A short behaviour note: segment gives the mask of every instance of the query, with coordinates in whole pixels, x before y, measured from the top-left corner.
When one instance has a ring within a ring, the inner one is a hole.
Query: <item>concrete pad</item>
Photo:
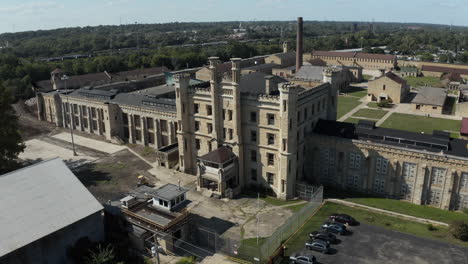
[[[75,144],[79,145],[93,149],[110,154],[117,152],[126,148],[125,146],[122,146],[93,139],[81,136],[79,136],[74,134],[74,140]],[[62,132],[64,133],[57,134],[53,136],[52,137],[69,142],[71,142],[71,137],[70,133]]]
[[[74,168],[82,165],[92,161],[96,159],[96,157],[87,156],[82,153],[77,152],[78,156],[74,156],[70,149],[65,148],[52,144],[37,139],[33,139],[25,142],[26,147],[23,153],[19,154],[19,158],[25,161],[34,161],[45,160],[53,158],[59,157],[65,161],[69,167]]]

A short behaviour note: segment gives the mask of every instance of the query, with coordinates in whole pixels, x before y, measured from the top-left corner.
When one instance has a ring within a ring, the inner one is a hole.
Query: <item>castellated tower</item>
[[[193,173],[194,167],[194,162],[195,158],[193,155],[193,147],[192,136],[193,132],[191,127],[189,106],[190,107],[189,101],[188,94],[190,75],[188,74],[178,74],[174,76],[176,95],[177,115],[178,123],[178,127],[179,131],[177,132],[179,152],[179,160],[180,170],[187,173]]]
[[[336,120],[337,116],[337,97],[338,93],[337,86],[334,82],[335,78],[333,78],[334,72],[333,68],[328,68],[324,70],[323,75],[323,82],[326,83],[330,83],[331,88],[330,86],[327,102],[329,102],[327,105],[327,119],[330,120]]]
[[[289,83],[279,83],[280,99],[280,137],[281,141],[279,153],[279,162],[280,166],[279,170],[280,190],[277,191],[279,197],[284,199],[293,198],[296,179],[297,163],[297,139],[296,137],[298,124],[297,115],[297,108],[298,90],[296,85]]]
[[[289,48],[289,43],[285,41],[283,44],[283,53],[286,53],[290,51]]]

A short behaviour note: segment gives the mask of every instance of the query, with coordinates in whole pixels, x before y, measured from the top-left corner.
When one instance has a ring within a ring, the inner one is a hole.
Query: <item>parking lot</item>
[[[311,251],[304,248],[302,252],[306,252],[315,256],[319,263],[363,263],[367,264],[376,263],[400,263],[423,264],[436,263],[440,264],[459,263],[468,263],[468,248],[458,246],[388,230],[383,228],[362,224],[358,226],[347,227],[352,233],[345,236],[336,236],[342,241],[338,244],[332,244],[333,252],[329,254],[323,254],[315,251]]]

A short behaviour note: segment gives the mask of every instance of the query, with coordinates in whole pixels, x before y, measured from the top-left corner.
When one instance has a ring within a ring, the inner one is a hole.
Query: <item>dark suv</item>
[[[333,215],[329,216],[330,220],[341,223],[351,225],[356,225],[358,222],[352,217],[346,214],[331,214]]]
[[[311,233],[310,233],[309,237],[312,239],[318,239],[329,242],[330,243],[337,243],[337,240],[335,235],[328,232],[325,232],[315,231]]]

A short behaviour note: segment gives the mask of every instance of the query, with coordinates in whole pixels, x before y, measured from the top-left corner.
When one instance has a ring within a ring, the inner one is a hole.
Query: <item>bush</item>
[[[387,100],[382,100],[376,104],[380,107],[386,108],[390,108],[391,106],[390,102]]]
[[[435,231],[438,229],[436,227],[431,224],[428,224],[427,227],[428,230],[431,231]]]
[[[468,214],[468,208],[464,208],[463,211],[463,213]]]
[[[461,220],[457,220],[457,221],[452,222],[449,227],[449,230],[453,237],[463,241],[468,241],[468,224]]]

